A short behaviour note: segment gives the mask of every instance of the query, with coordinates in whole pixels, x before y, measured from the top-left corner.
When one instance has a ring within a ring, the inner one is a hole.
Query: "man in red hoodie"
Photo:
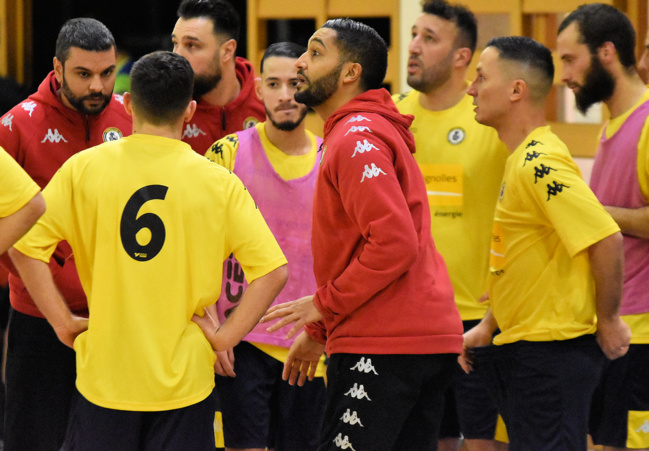
[[[435,248],[430,232],[430,216],[425,185],[412,154],[416,147],[409,127],[413,117],[399,114],[387,91],[380,88],[387,68],[387,48],[381,37],[370,27],[346,18],[327,21],[310,39],[307,52],[298,61],[298,76],[302,81],[295,100],[311,107],[325,120],[321,165],[314,193],[312,244],[317,287],[315,295],[271,308],[263,321],[281,318],[269,331],[294,323],[290,336],[307,326],[292,345],[283,376],[300,385],[313,376],[319,355],[325,350],[331,358],[328,368],[327,404],[319,449],[435,449],[442,410],[443,393],[449,382],[456,355],[460,352],[462,327],[445,264]]]
[[[240,27],[238,14],[228,2],[223,0],[183,0],[178,9],[178,18],[171,36],[174,51],[187,59],[195,73],[194,98],[197,102],[197,109],[191,121],[185,125],[182,140],[190,145],[197,152],[203,156],[213,143],[225,136],[248,128],[266,119],[264,105],[255,93],[255,74],[251,64],[243,58],[235,56]]]
[[[99,21],[87,18],[76,18],[65,22],[57,38],[53,70],[39,86],[38,91],[6,113],[0,121],[0,144],[25,170],[42,189],[70,156],[87,148],[131,134],[131,121],[122,104],[122,97],[113,94],[116,62],[115,41],[110,31]],[[2,260],[12,272],[9,278],[12,311],[9,322],[6,381],[5,450],[59,450],[65,435],[70,398],[74,390],[76,371],[74,351],[62,344],[31,298],[5,253]],[[78,278],[73,253],[67,242],[61,242],[50,261],[50,265],[57,287],[73,312],[80,315],[87,314],[87,301]]]

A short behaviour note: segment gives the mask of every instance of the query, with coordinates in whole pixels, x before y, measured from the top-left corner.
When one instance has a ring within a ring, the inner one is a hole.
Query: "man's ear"
[[[133,115],[132,106],[132,101],[131,96],[129,92],[125,92],[123,95],[123,104],[126,111],[128,115],[132,116]]]
[[[473,54],[470,49],[466,47],[462,47],[455,50],[453,56],[453,65],[456,67],[468,67],[471,61]]]
[[[342,84],[350,84],[354,83],[358,80],[360,83],[360,79],[362,72],[362,66],[358,63],[354,63],[348,62],[343,65],[342,76]]]
[[[527,93],[528,89],[528,85],[524,80],[520,79],[516,79],[511,82],[510,100],[513,102],[520,101]]]
[[[57,57],[53,57],[53,65],[55,76],[56,79],[58,83],[62,85],[63,83],[63,79],[64,63],[62,63]]]
[[[197,106],[197,104],[195,100],[191,100],[185,110],[183,120],[187,124],[192,118],[196,110]]]
[[[229,39],[224,42],[220,45],[220,54],[221,62],[227,62],[235,59],[236,55],[237,42],[233,39]]]
[[[262,82],[260,77],[255,77],[255,91],[258,98],[263,102],[263,97],[261,91],[261,84]]]
[[[602,44],[597,50],[597,55],[601,63],[605,66],[614,62],[618,55],[617,49],[613,43],[609,41]]]

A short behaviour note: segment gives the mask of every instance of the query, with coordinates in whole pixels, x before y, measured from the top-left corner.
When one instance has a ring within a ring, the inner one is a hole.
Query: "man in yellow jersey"
[[[288,260],[289,281],[273,305],[303,297],[314,292],[316,287],[310,241],[313,195],[318,166],[317,152],[322,140],[304,128],[307,107],[294,101],[298,83],[296,61],[307,49],[294,43],[280,42],[268,47],[261,61],[261,79],[257,85],[257,93],[264,103],[267,120],[254,127],[225,137],[214,144],[206,153],[207,157],[233,171],[246,185]],[[283,365],[287,358],[293,339],[286,339],[288,328],[268,333],[266,325],[257,325],[233,351],[234,369],[227,354],[217,364],[216,382],[223,418],[225,446],[229,450],[316,450],[325,400],[324,367],[324,354],[319,365],[318,376],[301,389],[282,380]],[[237,260],[232,255],[224,265],[222,294],[217,305],[220,320],[224,320],[237,305],[247,285]]]
[[[45,205],[38,186],[25,172],[4,150],[0,147],[0,172],[2,176],[0,183],[0,254],[4,253],[7,249],[31,228],[45,210]]]
[[[603,130],[593,167],[590,182],[592,190],[619,226],[624,236],[624,254],[625,258],[623,294],[620,312],[625,323],[630,326],[632,333],[629,351],[623,358],[607,364],[593,400],[590,428],[594,443],[604,445],[605,449],[649,449],[649,307],[649,292],[647,285],[649,270],[649,91],[636,70],[635,47],[635,33],[631,23],[624,13],[609,5],[593,4],[576,9],[560,25],[558,39],[558,51],[563,64],[562,81],[573,90],[578,108],[584,112],[594,103],[605,102],[611,117]]]
[[[622,288],[623,248],[619,228],[585,183],[567,148],[551,131],[545,120],[545,101],[553,82],[554,70],[551,52],[536,41],[523,37],[492,38],[480,56],[476,77],[467,92],[473,96],[477,121],[495,128],[510,151],[496,208],[490,261],[491,273],[489,292],[491,307],[483,320],[465,335],[465,348],[459,361],[468,372],[475,363],[475,370],[484,377],[506,425],[512,451],[555,450],[586,450],[588,415],[590,400],[605,360],[602,352],[610,359],[621,357],[628,349],[630,330],[618,315]],[[501,332],[492,339],[492,333],[498,327]]]
[[[400,113],[415,115],[411,129],[415,137],[417,151],[414,155],[425,178],[431,213],[431,227],[434,240],[448,268],[465,331],[475,326],[488,310],[488,303],[479,301],[487,289],[489,250],[494,211],[504,167],[508,153],[494,129],[475,122],[471,98],[466,92],[468,85],[466,73],[476,47],[477,29],[475,16],[464,7],[450,4],[443,0],[435,0],[423,4],[423,12],[412,26],[412,39],[409,46],[408,83],[414,90],[393,97]],[[465,449],[485,451],[507,447],[494,441],[497,412],[481,378],[475,374],[466,374],[458,367],[445,398],[445,410],[440,431],[439,450],[457,450],[460,433],[464,437]]]
[[[231,172],[206,160],[180,141],[183,126],[192,116],[196,105],[191,99],[194,73],[185,58],[169,52],[157,52],[139,59],[131,73],[131,93],[124,96],[125,107],[133,117],[133,136],[92,148],[68,159],[43,192],[49,211],[17,245],[11,255],[34,299],[63,343],[76,349],[78,394],[72,408],[64,449],[114,450],[119,449],[173,449],[214,450],[214,408],[212,402],[214,352],[232,347],[249,332],[286,282],[286,260],[245,187]],[[89,319],[73,316],[54,287],[46,262],[55,245],[66,238],[75,253],[80,279],[88,298]],[[220,271],[213,271],[233,252],[251,282],[238,308],[221,327],[203,310],[217,301],[221,286]]]

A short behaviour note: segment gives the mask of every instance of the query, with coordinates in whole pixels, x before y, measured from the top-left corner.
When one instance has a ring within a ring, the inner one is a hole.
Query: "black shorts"
[[[466,374],[458,364],[455,368],[450,386],[445,393],[444,406],[444,411],[440,428],[439,438],[459,438],[461,434],[465,439],[473,439],[494,440],[498,414],[496,407],[489,394],[482,378],[475,372]],[[464,331],[466,332],[478,324],[481,320],[473,320],[469,321],[463,321]]]
[[[242,342],[234,348],[236,378],[216,376],[217,389],[223,421],[224,438],[226,447],[238,449],[255,448],[271,448],[277,451],[309,451],[317,448],[324,409],[326,387],[322,377],[309,381],[302,387],[290,385],[282,379],[283,363],[265,353],[250,343]]]
[[[333,354],[327,370],[327,403],[319,451],[361,450],[416,450],[435,449],[442,412],[443,393],[448,386],[453,369],[457,362],[457,354],[417,355]]]
[[[589,427],[594,443],[612,447],[627,448],[649,448],[649,344],[631,344],[627,354],[620,358],[606,363],[600,382],[596,389],[593,397]]]
[[[76,366],[74,350],[61,343],[50,324],[44,319],[27,315],[11,309],[7,346],[4,450],[59,450],[64,440],[67,427],[70,405],[75,392]]]
[[[589,335],[570,340],[546,342],[532,342],[522,341],[499,346],[492,345],[474,349],[474,368],[483,377],[505,423],[509,437],[509,451],[532,451],[537,450],[570,451],[587,449],[587,424],[591,398],[600,375],[605,359],[593,335]]]
[[[72,404],[66,437],[61,451],[80,451],[84,450],[101,451],[178,451],[182,450],[215,451],[214,433],[214,404],[211,396],[198,403],[183,408],[166,411],[142,412],[107,409],[91,403],[77,392]]]

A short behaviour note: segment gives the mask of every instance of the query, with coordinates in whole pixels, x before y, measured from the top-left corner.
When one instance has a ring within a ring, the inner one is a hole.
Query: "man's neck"
[[[632,74],[623,74],[616,78],[615,88],[612,96],[605,102],[610,112],[611,118],[615,118],[625,113],[638,103],[642,97],[647,91],[647,87],[642,81],[637,73],[633,70]]]
[[[144,122],[134,120],[133,125],[133,134],[144,134],[181,140],[182,136],[184,122],[179,122],[176,124],[168,124],[159,126]]]
[[[305,124],[304,119],[297,128],[291,131],[283,131],[276,128],[267,118],[266,122],[264,124],[264,129],[268,140],[280,150],[287,155],[295,156],[307,154],[311,149],[311,141],[305,130]]]
[[[432,111],[444,111],[458,104],[465,97],[468,87],[467,83],[462,74],[462,77],[452,77],[444,84],[427,93],[421,92],[419,98],[420,105],[425,109]]]
[[[341,87],[326,101],[317,107],[313,107],[314,110],[322,120],[326,122],[331,115],[343,106],[359,95],[365,92],[360,87],[358,83],[353,86],[349,86],[345,88]]]
[[[528,108],[523,111],[514,110],[498,125],[494,127],[496,130],[501,141],[505,143],[510,153],[513,153],[523,142],[530,133],[539,127],[546,126],[547,122],[545,116],[545,110],[542,106],[535,108]]]
[[[216,87],[201,97],[201,100],[216,106],[225,106],[236,98],[239,94],[241,90],[241,86],[233,66],[232,66],[231,70],[226,70],[226,68],[222,68],[222,77]]]

